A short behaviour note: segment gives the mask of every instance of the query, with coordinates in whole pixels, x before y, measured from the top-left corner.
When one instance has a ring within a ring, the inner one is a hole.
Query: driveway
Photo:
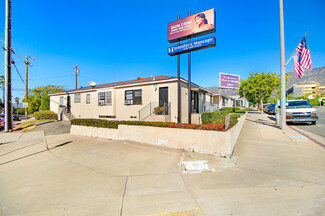
[[[50,121],[46,122],[40,122],[36,124],[39,127],[33,130],[34,131],[44,131],[45,135],[57,135],[66,133],[70,133],[70,130],[71,126],[69,121]]]

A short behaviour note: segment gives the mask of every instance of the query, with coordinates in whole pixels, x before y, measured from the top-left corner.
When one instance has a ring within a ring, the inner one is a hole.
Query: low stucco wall
[[[119,125],[118,129],[112,129],[88,127],[72,125],[70,133],[83,136],[104,138],[109,139],[122,139],[145,143],[154,145],[170,147],[203,153],[214,154],[229,157],[231,156],[237,140],[244,123],[246,116],[245,114],[238,119],[238,123],[232,128],[225,132],[202,130],[183,129],[173,128],[165,128],[141,126]]]
[[[95,137],[107,139],[119,139],[118,133],[118,129],[100,128],[92,127],[80,126],[76,125],[72,125],[70,131],[71,134],[80,135],[80,136]]]

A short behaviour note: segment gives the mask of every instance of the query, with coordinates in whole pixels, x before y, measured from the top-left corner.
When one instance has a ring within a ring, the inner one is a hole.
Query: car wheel
[[[316,125],[316,121],[314,121],[313,120],[312,125]]]

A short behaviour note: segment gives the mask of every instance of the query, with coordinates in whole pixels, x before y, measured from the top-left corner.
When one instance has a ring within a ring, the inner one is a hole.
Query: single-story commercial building
[[[70,120],[74,118],[95,118],[113,120],[128,120],[155,121],[178,122],[178,87],[177,77],[161,76],[154,76],[156,77],[140,78],[134,80],[97,85],[81,88],[53,94],[50,94],[50,110],[58,114],[60,120]],[[216,111],[221,107],[233,107],[233,99],[218,94],[192,83],[191,85],[192,105],[192,113],[191,115],[192,123],[200,123],[200,113]],[[187,80],[181,78],[181,122],[188,123],[188,84]]]

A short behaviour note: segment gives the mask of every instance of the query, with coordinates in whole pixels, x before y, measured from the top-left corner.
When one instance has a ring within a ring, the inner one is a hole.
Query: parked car
[[[266,113],[270,114],[271,115],[275,115],[275,112],[276,104],[270,104],[266,109]]]
[[[315,125],[317,120],[318,120],[318,117],[316,109],[312,107],[312,105],[306,100],[289,100],[286,109],[286,122],[291,122],[295,123],[300,122],[309,122]]]
[[[13,115],[13,120],[16,121],[21,121],[21,118],[17,115]]]
[[[266,112],[267,108],[270,104],[263,104],[263,111]]]

